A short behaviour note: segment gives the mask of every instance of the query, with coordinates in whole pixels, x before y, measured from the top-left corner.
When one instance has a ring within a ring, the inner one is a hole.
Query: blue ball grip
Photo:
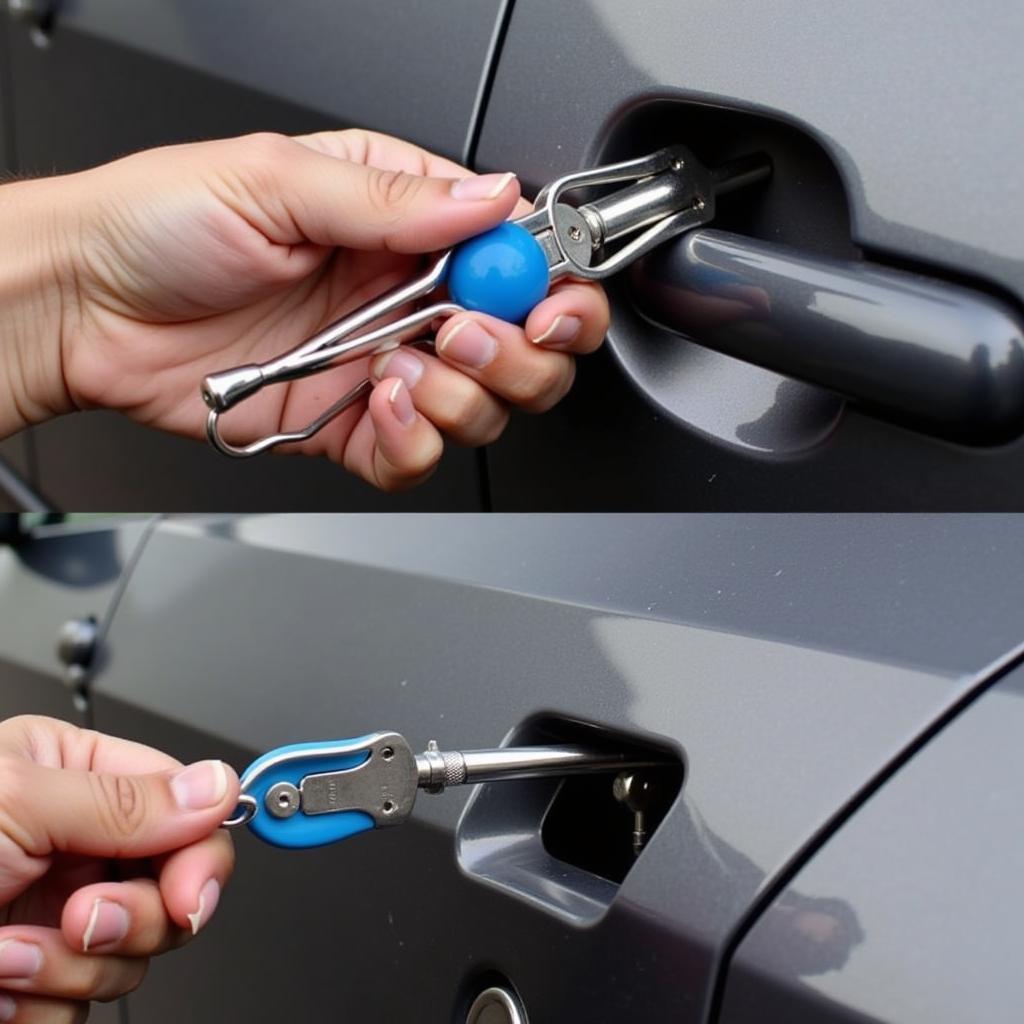
[[[485,313],[515,324],[522,324],[531,310],[546,296],[549,285],[549,267],[543,250],[535,238],[523,227],[512,222],[506,222],[461,244],[454,249],[446,277],[449,294],[454,301],[468,310]]]

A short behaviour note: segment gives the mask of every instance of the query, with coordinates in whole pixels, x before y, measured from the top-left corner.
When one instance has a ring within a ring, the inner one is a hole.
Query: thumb
[[[330,156],[292,139],[283,138],[267,147],[262,159],[253,163],[262,172],[249,176],[249,196],[260,206],[261,222],[270,221],[268,236],[278,243],[297,244],[304,242],[366,250],[386,249],[398,253],[425,253],[445,248],[500,223],[513,211],[521,193],[514,173],[475,175],[454,179],[424,176],[401,170],[386,170]]]
[[[0,833],[5,832],[32,856],[44,857],[54,852],[69,852],[105,858],[135,858],[152,856],[186,846],[211,834],[235,807],[240,786],[233,770],[220,761],[200,761],[175,771],[136,775],[55,769],[23,761],[6,774],[0,793]]]

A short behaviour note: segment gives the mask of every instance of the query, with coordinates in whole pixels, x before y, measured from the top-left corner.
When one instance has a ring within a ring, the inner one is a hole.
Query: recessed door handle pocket
[[[562,778],[525,778],[518,782],[485,783],[472,795],[457,829],[457,852],[462,869],[470,876],[580,923],[593,921],[606,912],[624,879],[642,857],[659,856],[655,839],[680,794],[684,779],[683,753],[663,741],[628,736],[605,727],[555,715],[543,715],[519,724],[509,736],[509,746],[579,743],[591,750],[605,749],[647,763],[647,767],[625,772],[613,769]]]
[[[646,320],[712,349],[837,392],[880,416],[961,443],[984,446],[1006,442],[1024,433],[1024,335],[1019,314],[1007,303],[964,287],[870,263],[833,259],[732,233],[701,228],[661,248],[632,269],[630,284],[635,307]]]

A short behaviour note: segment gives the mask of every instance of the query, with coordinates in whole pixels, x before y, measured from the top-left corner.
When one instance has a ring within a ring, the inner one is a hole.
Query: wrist
[[[63,347],[71,296],[75,293],[73,268],[68,247],[62,237],[58,198],[61,192],[60,179],[13,182],[0,187],[0,389],[0,438],[74,408],[63,376]]]

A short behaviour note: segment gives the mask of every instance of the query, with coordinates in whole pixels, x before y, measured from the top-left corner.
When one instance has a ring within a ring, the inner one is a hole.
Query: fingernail
[[[409,351],[399,349],[379,355],[371,367],[371,375],[379,381],[387,377],[396,377],[401,379],[409,389],[413,388],[421,378],[424,370],[424,364],[418,357]]]
[[[392,387],[389,396],[389,400],[396,417],[403,426],[409,427],[416,420],[416,412],[407,387],[402,380],[398,378]]]
[[[17,1006],[13,998],[6,994],[0,993],[0,1021],[9,1021],[13,1019],[16,1012]]]
[[[97,898],[94,902],[83,936],[82,947],[84,953],[103,945],[119,941],[127,934],[130,924],[130,918],[126,909],[116,902]]]
[[[572,341],[579,334],[582,324],[581,319],[575,316],[559,315],[553,321],[546,331],[537,337],[532,339],[535,344],[564,344]]]
[[[453,198],[460,200],[492,200],[498,197],[517,176],[512,172],[505,173],[493,173],[459,179],[452,183],[450,191]]]
[[[171,787],[176,801],[182,810],[200,810],[216,805],[222,800],[227,790],[228,781],[225,765],[218,760],[208,760],[190,765],[178,773],[171,781]]]
[[[17,940],[8,940],[0,944],[0,979],[28,979],[36,975],[42,966],[43,956],[41,949],[38,945]]]
[[[497,356],[498,346],[497,340],[476,322],[472,320],[463,320],[454,326],[438,345],[438,349],[449,358],[474,368],[483,368]]]
[[[192,929],[192,934],[196,935],[202,926],[206,924],[213,915],[219,900],[221,890],[218,882],[214,879],[210,879],[204,885],[200,891],[197,910],[187,915]]]

